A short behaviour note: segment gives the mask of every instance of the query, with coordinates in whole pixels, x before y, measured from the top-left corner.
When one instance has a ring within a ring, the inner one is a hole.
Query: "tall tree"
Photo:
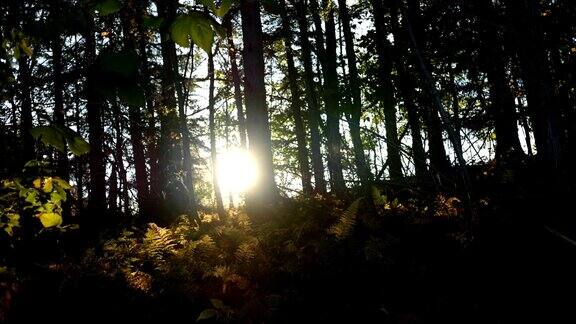
[[[233,37],[232,20],[232,12],[230,12],[224,17],[223,24],[226,31],[226,36],[228,47],[228,53],[231,71],[230,70],[234,91],[234,96],[237,113],[238,123],[238,129],[241,146],[244,150],[247,146],[245,113],[244,115],[243,100],[241,86],[241,80],[237,62],[236,59],[236,48]]]
[[[266,92],[264,78],[265,72],[263,50],[263,39],[259,0],[242,0],[240,5],[242,18],[243,44],[244,88],[247,112],[247,128],[250,150],[257,162],[260,175],[257,183],[248,195],[248,203],[254,207],[270,205],[276,200],[277,191],[274,176],[271,142],[271,137],[266,100]]]
[[[178,116],[178,110],[175,91],[178,65],[176,51],[176,46],[170,37],[170,23],[175,20],[176,14],[177,1],[173,0],[157,0],[156,3],[159,15],[165,19],[160,29],[161,39],[162,66],[161,89],[159,113],[160,124],[159,155],[159,162],[160,170],[162,195],[165,197],[163,209],[166,216],[173,217],[186,212],[187,197],[179,187],[180,179],[176,178],[182,169],[182,147],[180,141],[176,140],[181,137],[181,131]]]
[[[411,45],[412,52],[411,59],[414,63],[414,67],[419,71],[420,76],[418,86],[425,89],[418,98],[420,106],[423,107],[423,118],[428,135],[428,151],[431,169],[436,175],[446,175],[450,167],[450,163],[448,160],[444,143],[442,125],[437,105],[430,103],[434,101],[434,90],[431,83],[425,80],[423,69],[429,67],[423,66],[418,58],[417,50],[425,56],[428,43],[426,37],[425,29],[422,24],[420,4],[419,0],[407,0],[407,7],[403,12],[402,26],[407,43]]]
[[[137,200],[140,213],[144,215],[148,213],[149,195],[149,188],[148,177],[146,169],[146,159],[144,151],[142,119],[142,115],[140,105],[131,102],[128,104],[129,116],[129,131],[131,139],[135,173],[135,179],[137,195]],[[136,58],[141,59],[139,55],[135,55],[138,47],[138,26],[135,20],[139,12],[136,2],[139,0],[126,0],[121,11],[121,18],[124,37],[124,48],[130,53],[134,53]],[[139,83],[140,79],[139,74],[133,81],[138,89],[140,89]],[[137,67],[143,66],[139,61]]]
[[[400,155],[400,141],[398,141],[396,101],[394,95],[394,90],[392,80],[392,71],[393,65],[391,51],[387,38],[386,24],[384,19],[385,11],[383,0],[370,0],[373,8],[374,24],[376,31],[376,38],[375,36],[378,64],[378,73],[380,85],[377,89],[379,98],[381,98],[384,112],[388,159],[389,163],[389,173],[390,177],[393,182],[399,182],[402,177],[402,165]]]
[[[61,34],[61,24],[58,18],[58,10],[59,10],[57,1],[52,0],[50,4],[50,10],[49,19],[52,33],[50,41],[50,45],[52,53],[53,89],[54,102],[53,123],[61,127],[65,127],[65,121],[64,90],[63,69],[62,48],[64,45]],[[59,176],[65,179],[69,178],[68,158],[66,152],[61,152],[56,152],[57,158],[57,165],[56,169]]]
[[[209,123],[210,145],[213,184],[214,190],[214,195],[218,214],[222,217],[225,216],[224,206],[219,181],[218,169],[217,148],[216,143],[215,106],[215,96],[214,92],[215,84],[215,78],[214,57],[212,49],[208,53],[208,64],[209,90],[208,97]]]
[[[519,143],[516,113],[516,107],[510,85],[510,81],[506,73],[507,61],[507,54],[504,49],[504,42],[502,36],[497,27],[486,22],[492,17],[496,17],[498,14],[491,1],[487,0],[482,1],[476,1],[474,11],[479,17],[478,25],[480,40],[480,59],[490,84],[490,114],[494,120],[496,139],[496,159],[503,159],[511,155],[517,156],[523,152]]]
[[[295,4],[299,29],[299,37],[301,48],[301,57],[304,67],[304,77],[306,92],[306,98],[308,109],[308,127],[310,131],[310,144],[312,156],[312,165],[314,176],[314,180],[315,190],[320,193],[326,193],[326,182],[324,174],[324,168],[321,150],[321,135],[320,130],[321,126],[320,105],[318,101],[316,86],[314,79],[315,74],[312,63],[311,45],[309,39],[308,23],[307,19],[306,10],[307,5],[305,0],[296,0]]]
[[[325,14],[325,31],[323,35],[322,31],[320,15],[320,11],[316,0],[311,0],[310,3],[315,27],[317,56],[322,66],[322,74],[324,81],[323,92],[327,121],[326,133],[328,156],[328,167],[330,175],[330,183],[332,191],[338,195],[344,195],[346,188],[343,173],[341,148],[342,144],[342,138],[339,127],[341,114],[339,102],[340,96],[337,68],[336,36],[334,16],[335,10],[333,4],[329,1],[323,1],[323,11]],[[324,34],[326,46],[324,48]]]
[[[291,99],[290,108],[294,122],[297,144],[297,155],[300,172],[302,186],[305,194],[312,192],[311,177],[309,162],[308,158],[309,154],[307,144],[306,135],[301,108],[303,104],[301,97],[301,90],[298,84],[298,73],[295,66],[294,59],[294,54],[292,48],[292,33],[291,26],[287,11],[285,0],[279,0],[278,3],[280,10],[282,25],[282,29],[284,33],[284,41],[288,71],[287,76],[291,94]]]
[[[512,25],[509,29],[509,39],[516,48],[522,73],[522,78],[525,85],[529,111],[533,128],[538,157],[544,164],[555,168],[559,166],[562,160],[561,147],[560,111],[551,74],[551,67],[548,54],[546,50],[541,18],[543,13],[539,1],[533,0],[506,2],[506,12],[511,19]]]
[[[94,27],[94,19],[89,8],[85,8],[84,15],[88,24],[84,35],[85,40],[84,63],[88,68],[86,78],[86,100],[87,118],[89,133],[89,140],[91,148],[89,153],[90,185],[88,208],[92,213],[97,214],[103,211],[106,205],[106,198],[105,163],[103,150],[104,142],[103,111],[104,101],[98,92],[96,79],[98,71],[95,65],[96,53],[96,41]]]
[[[354,147],[355,162],[358,174],[363,186],[367,188],[372,180],[372,175],[367,163],[361,136],[360,127],[360,120],[362,113],[361,86],[359,80],[356,55],[354,47],[354,36],[350,24],[350,16],[346,2],[346,0],[339,0],[339,16],[342,26],[344,36],[348,66],[348,84],[351,95],[351,107],[348,120],[352,142]],[[387,134],[389,142],[390,140],[390,134]],[[391,153],[389,149],[389,160]]]

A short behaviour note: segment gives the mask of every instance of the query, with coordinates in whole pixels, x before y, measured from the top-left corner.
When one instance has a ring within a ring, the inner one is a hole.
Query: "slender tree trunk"
[[[31,79],[28,58],[24,54],[18,58],[18,69],[19,75],[18,77],[20,84],[21,119],[20,124],[20,132],[23,143],[23,163],[28,161],[34,159],[34,140],[31,135],[30,132],[33,126],[32,119],[32,102],[31,93],[32,89],[31,84]]]
[[[160,170],[158,160],[158,148],[157,143],[158,139],[156,127],[156,117],[154,96],[155,94],[155,87],[152,81],[147,49],[147,38],[142,19],[147,12],[146,3],[145,1],[136,0],[136,7],[137,13],[136,20],[138,32],[137,38],[140,60],[140,64],[142,85],[146,99],[146,117],[147,125],[145,131],[146,152],[149,166],[149,192],[150,210],[153,206],[152,201],[158,201],[161,192],[160,177]],[[156,212],[151,210],[149,212]]]
[[[322,65],[322,72],[324,80],[324,84],[323,93],[327,118],[327,129],[326,133],[328,156],[328,167],[330,175],[330,182],[332,192],[340,196],[344,195],[346,190],[341,159],[342,154],[341,149],[342,139],[339,127],[341,112],[340,114],[339,100],[340,96],[339,91],[337,68],[336,37],[334,17],[334,9],[329,3],[325,1],[324,6],[331,6],[326,9],[325,24],[326,48],[323,47],[324,38],[321,27],[318,6],[316,0],[311,0],[310,2],[315,26],[316,26],[316,43],[318,58]]]
[[[390,45],[387,40],[387,32],[385,28],[384,8],[382,0],[370,0],[373,8],[374,21],[376,32],[376,46],[378,57],[378,74],[381,86],[377,88],[378,95],[381,99],[384,111],[385,126],[387,141],[387,148],[390,178],[393,183],[399,183],[403,177],[402,172],[402,164],[400,154],[400,143],[398,139],[397,123],[396,102],[394,95],[394,90],[392,80],[392,69],[393,65]]]
[[[118,175],[116,163],[112,166],[111,174],[108,181],[109,185],[108,202],[108,209],[113,212],[118,212]]]
[[[96,72],[94,66],[96,54],[96,41],[94,33],[94,22],[90,13],[86,14],[88,26],[85,38],[85,65],[89,70],[86,80],[87,112],[87,119],[89,131],[89,141],[91,148],[89,153],[90,187],[88,207],[93,215],[97,215],[105,210],[106,204],[106,198],[105,165],[103,149],[104,141],[103,112],[104,101],[98,94],[97,85],[94,80],[96,76]],[[94,220],[89,221],[94,223]]]
[[[287,12],[285,0],[278,0],[282,22],[282,27],[284,34],[284,39],[288,69],[288,79],[291,95],[291,111],[294,122],[297,143],[298,161],[302,185],[304,193],[308,194],[312,192],[311,175],[308,157],[309,153],[307,145],[306,132],[304,125],[301,108],[303,104],[301,97],[301,90],[298,84],[298,74],[294,62],[294,55],[292,49],[292,33],[290,25],[290,21]]]
[[[188,94],[188,90],[183,90],[183,83],[182,78],[178,73],[177,80],[177,91],[179,115],[180,129],[182,136],[182,148],[184,179],[184,184],[187,195],[186,209],[192,218],[198,220],[196,197],[194,185],[194,169],[191,154],[191,140],[186,109],[186,105]],[[193,45],[191,45],[186,61],[184,73],[185,78],[189,65],[192,72],[193,70]],[[178,71],[176,66],[174,71]]]
[[[424,120],[428,134],[428,142],[430,163],[432,171],[444,177],[449,172],[450,164],[445,150],[442,129],[442,122],[439,116],[438,105],[430,102],[436,102],[434,91],[436,91],[435,85],[430,83],[430,79],[426,77],[428,69],[423,59],[421,50],[420,48],[426,49],[425,29],[420,23],[421,19],[419,0],[408,0],[408,11],[404,14],[403,24],[404,34],[413,51],[412,59],[415,66],[418,66],[421,78],[421,85],[425,90],[419,98],[420,106],[425,107],[424,112]],[[421,54],[417,56],[417,52]]]
[[[24,165],[26,162],[35,158],[34,140],[30,132],[33,126],[32,107],[32,91],[33,89],[30,68],[30,60],[25,52],[21,51],[20,55],[17,59],[18,69],[18,97],[20,101],[20,121],[19,125],[21,142],[23,147],[21,164]],[[8,8],[14,11],[14,15],[9,15],[8,19],[12,19],[11,23],[15,26],[19,25],[18,17],[24,18],[31,13],[26,12],[24,2],[15,2],[9,4]]]
[[[114,163],[112,166],[112,174],[109,183],[109,195],[108,193],[109,208],[113,211],[115,206],[118,212],[122,209],[118,203],[117,204],[118,197],[123,194],[122,188],[126,191],[125,185],[123,181],[126,177],[126,171],[124,167],[123,158],[124,138],[123,133],[122,112],[117,101],[113,101],[111,105],[112,106],[113,120],[112,120],[115,132],[114,158]]]
[[[353,143],[356,168],[362,184],[365,188],[368,188],[373,179],[366,158],[362,141],[360,129],[360,120],[362,113],[361,88],[358,73],[356,56],[354,48],[354,38],[350,23],[350,18],[346,2],[346,0],[339,0],[339,10],[346,50],[346,54],[348,66],[348,80],[351,97],[352,108],[348,121],[350,129],[351,138]],[[388,140],[390,140],[389,134],[387,134]],[[389,157],[390,159],[390,150]]]
[[[418,181],[420,182],[424,181],[427,175],[426,155],[422,141],[420,115],[418,108],[415,103],[416,94],[415,90],[416,86],[410,73],[408,60],[401,58],[410,57],[407,50],[408,46],[406,40],[399,24],[398,7],[394,4],[390,6],[391,25],[395,43],[391,51],[397,74],[397,81],[399,93],[402,97],[407,114],[408,123],[410,128],[412,141],[412,156],[415,168],[415,174]]]
[[[262,38],[262,30],[259,1],[253,0],[241,0],[241,6],[243,41],[244,46],[243,57],[245,84],[244,88],[247,111],[247,127],[250,150],[257,162],[260,175],[258,182],[248,194],[248,204],[253,214],[257,213],[258,206],[264,207],[273,204],[277,197],[277,191],[274,176],[271,141],[271,137],[266,100],[266,92],[264,79],[265,73]]]
[[[63,127],[65,126],[65,111],[63,94],[64,96],[64,82],[62,78],[63,67],[62,54],[63,41],[60,35],[57,34],[52,37],[51,43],[53,78],[54,82],[53,87],[54,102],[53,123],[58,126]],[[56,151],[57,162],[56,173],[64,179],[69,180],[69,169],[66,149],[64,152]],[[56,3],[52,1],[50,11],[50,18],[55,25],[58,24]]]
[[[247,145],[246,130],[246,124],[243,105],[240,74],[236,59],[236,47],[234,43],[232,25],[232,17],[230,13],[224,18],[223,24],[226,30],[226,35],[228,46],[228,53],[231,66],[231,74],[234,91],[234,96],[237,113],[238,123],[238,129],[241,147],[241,148],[246,149]]]
[[[76,188],[77,192],[77,197],[76,206],[77,212],[81,212],[84,208],[84,176],[85,172],[86,156],[75,157],[76,166],[75,171],[75,179],[77,184]],[[79,85],[77,81],[74,84],[74,95],[75,121],[78,132],[80,133],[84,122],[80,116],[80,96]]]
[[[326,181],[324,175],[324,167],[322,159],[321,146],[321,137],[320,128],[321,124],[320,107],[317,96],[316,85],[314,81],[314,72],[312,63],[311,46],[309,39],[308,24],[306,17],[306,5],[305,0],[297,0],[295,5],[297,11],[301,48],[301,57],[304,67],[304,78],[306,90],[306,97],[308,108],[308,121],[310,132],[312,163],[314,178],[315,190],[320,193],[326,193]]]
[[[180,180],[176,177],[182,170],[182,147],[180,141],[176,140],[180,137],[181,133],[180,125],[177,112],[178,112],[175,89],[176,88],[177,64],[176,49],[175,44],[170,37],[170,24],[165,22],[160,29],[161,37],[161,48],[163,63],[162,69],[161,96],[161,106],[159,110],[160,125],[159,162],[162,193],[164,197],[164,213],[171,218],[186,212],[186,207],[188,199],[179,184]],[[166,22],[170,22],[175,19],[177,2],[173,0],[159,0],[155,2],[160,16],[164,18]]]
[[[545,47],[541,27],[540,17],[542,13],[538,1],[534,0],[512,1],[507,4],[507,12],[514,25],[509,36],[516,48],[522,73],[522,77],[525,85],[529,111],[533,128],[538,157],[545,165],[553,169],[558,167],[562,159],[561,149],[560,108],[556,99],[551,72],[551,67]]]
[[[135,180],[137,195],[137,199],[140,215],[148,215],[149,191],[148,177],[146,169],[146,158],[144,152],[144,145],[142,136],[144,129],[142,126],[143,122],[140,107],[135,105],[129,104],[129,131],[131,140],[133,155],[135,174]],[[135,51],[138,46],[137,36],[138,28],[136,20],[138,9],[137,11],[135,0],[126,0],[123,5],[121,18],[124,37],[124,44],[126,49]],[[138,66],[142,66],[140,61]]]
[[[507,157],[520,155],[522,152],[518,135],[515,101],[510,86],[510,82],[506,73],[507,57],[502,38],[496,27],[483,23],[484,19],[488,20],[492,17],[498,15],[490,0],[476,2],[475,11],[483,20],[479,21],[480,40],[483,42],[480,46],[480,58],[490,84],[490,114],[493,118],[495,122],[496,144],[496,159],[501,160]]]
[[[211,154],[212,170],[214,193],[217,211],[222,218],[226,215],[224,208],[222,196],[220,189],[218,170],[218,165],[216,141],[215,109],[215,99],[214,95],[215,81],[215,74],[213,53],[212,50],[208,54],[208,66],[209,88],[209,100],[208,104],[209,112],[209,122],[210,144]]]

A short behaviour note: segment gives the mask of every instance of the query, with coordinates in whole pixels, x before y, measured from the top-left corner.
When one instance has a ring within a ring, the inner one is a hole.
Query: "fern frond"
[[[337,239],[343,239],[349,236],[356,224],[357,214],[360,209],[363,199],[364,198],[360,197],[353,202],[340,217],[337,223],[331,226],[328,231],[331,234],[335,235]]]

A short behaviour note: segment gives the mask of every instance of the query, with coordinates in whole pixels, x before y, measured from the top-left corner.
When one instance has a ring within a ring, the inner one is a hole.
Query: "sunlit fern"
[[[330,227],[328,231],[329,233],[334,235],[338,239],[342,239],[348,237],[352,232],[356,224],[357,220],[357,216],[363,201],[362,196],[353,202],[339,218],[337,222]]]

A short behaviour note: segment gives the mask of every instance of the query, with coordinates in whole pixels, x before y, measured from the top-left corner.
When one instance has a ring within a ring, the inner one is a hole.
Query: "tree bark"
[[[506,4],[506,10],[513,23],[509,36],[511,41],[515,46],[518,56],[524,82],[537,151],[537,157],[547,166],[553,169],[557,168],[562,161],[561,146],[561,133],[564,131],[560,129],[560,108],[557,103],[551,72],[551,65],[544,45],[543,34],[541,27],[541,9],[537,0],[527,0],[525,1],[512,1]]]
[[[141,111],[139,106],[129,104],[129,131],[131,140],[133,155],[135,174],[135,180],[137,195],[137,201],[140,214],[144,215],[148,214],[149,196],[149,188],[148,177],[146,169],[146,158],[144,152],[144,145],[142,136],[143,132]],[[125,48],[135,52],[138,45],[137,36],[138,28],[136,20],[138,9],[137,11],[135,0],[128,0],[124,2],[121,17]],[[138,66],[142,66],[142,62],[138,62]],[[141,56],[137,58],[141,61]]]
[[[241,6],[243,41],[244,46],[243,53],[243,59],[245,83],[244,89],[247,111],[247,128],[250,152],[257,162],[260,175],[257,183],[247,195],[247,203],[255,216],[258,212],[258,208],[272,205],[277,197],[277,190],[274,177],[271,137],[266,100],[266,94],[264,78],[265,72],[262,37],[262,30],[259,0],[241,0]]]
[[[316,192],[322,193],[326,193],[326,182],[324,174],[324,168],[321,150],[321,131],[320,133],[321,124],[320,107],[317,96],[316,85],[314,81],[314,72],[312,63],[311,46],[309,39],[308,24],[306,17],[306,0],[297,0],[295,4],[297,12],[301,50],[301,57],[304,67],[304,78],[306,90],[306,99],[308,107],[308,126],[310,130],[310,138],[312,158],[312,164],[314,176],[314,183]]]
[[[234,96],[237,113],[238,123],[238,129],[241,148],[246,149],[247,145],[245,116],[244,112],[240,73],[238,67],[236,59],[236,47],[234,43],[232,29],[232,15],[229,13],[224,19],[223,23],[226,30],[226,35],[228,46],[228,53],[231,66],[231,74],[234,91]]]
[[[476,6],[474,11],[479,15],[482,20],[478,22],[479,34],[481,43],[480,47],[481,63],[487,75],[490,85],[490,114],[495,123],[496,142],[496,160],[502,160],[508,157],[515,156],[522,154],[518,133],[515,102],[510,86],[510,81],[506,73],[507,57],[504,47],[502,36],[495,27],[482,22],[497,15],[496,9],[492,7],[492,2],[488,0],[474,2]]]
[[[90,187],[88,207],[92,214],[97,215],[105,210],[106,204],[106,198],[105,165],[103,149],[104,141],[103,112],[103,107],[104,103],[97,91],[97,86],[94,81],[96,72],[94,67],[96,55],[96,41],[94,33],[94,22],[90,13],[86,12],[88,26],[85,38],[85,65],[89,67],[86,79],[87,119],[89,131],[89,141],[91,148],[89,153]]]
[[[368,188],[372,182],[373,178],[367,163],[361,136],[360,125],[360,120],[362,113],[362,109],[361,90],[358,73],[356,56],[354,48],[354,38],[350,24],[350,15],[346,4],[346,0],[338,0],[339,6],[339,16],[342,26],[344,37],[348,67],[348,80],[349,90],[351,94],[351,109],[348,120],[353,145],[356,169],[363,187]],[[390,140],[390,134],[387,134],[388,139]]]
[[[182,147],[179,139],[181,134],[175,90],[176,86],[177,66],[176,46],[170,37],[170,27],[169,23],[164,23],[160,29],[161,37],[161,48],[163,64],[162,69],[161,92],[161,103],[159,111],[160,124],[159,163],[161,179],[160,180],[162,192],[164,199],[164,214],[171,219],[185,212],[188,199],[179,184],[181,180],[176,177],[182,170]],[[170,22],[175,19],[177,2],[173,0],[159,1],[155,1],[160,16],[164,18],[166,22]]]
[[[222,217],[226,215],[224,208],[222,196],[220,188],[218,169],[218,163],[216,141],[215,109],[215,99],[214,95],[215,81],[215,77],[214,60],[212,50],[208,54],[208,66],[209,88],[209,100],[208,104],[209,114],[209,123],[210,145],[211,154],[212,172],[214,192],[215,201],[218,214]]]
[[[55,29],[52,36],[50,43],[52,54],[53,84],[54,107],[53,116],[53,123],[58,126],[65,127],[65,113],[66,113],[64,105],[64,82],[62,78],[63,69],[62,54],[63,41],[59,32],[56,27],[59,22],[57,18],[58,14],[57,3],[51,1],[50,12],[50,19]],[[56,168],[56,173],[64,179],[69,180],[69,168],[67,154],[66,150],[63,152],[57,151],[56,154],[57,163]]]
[[[332,192],[339,196],[343,196],[346,190],[341,159],[341,147],[342,139],[339,126],[341,113],[339,103],[340,98],[337,69],[336,38],[334,16],[334,9],[330,3],[325,1],[322,6],[331,6],[328,8],[324,8],[326,13],[325,20],[325,27],[326,31],[323,36],[321,27],[318,6],[316,0],[310,0],[315,27],[316,25],[316,43],[318,58],[322,66],[322,72],[324,81],[323,94],[327,118],[327,129],[326,133],[328,156],[328,167],[330,175],[330,183]],[[326,40],[326,47],[323,46],[325,34]]]
[[[290,21],[287,12],[285,0],[279,0],[278,3],[280,10],[286,55],[288,70],[287,76],[291,94],[291,113],[293,118],[297,142],[297,155],[303,191],[306,195],[312,192],[311,177],[309,162],[308,158],[309,154],[306,137],[306,131],[304,125],[301,108],[303,104],[301,97],[301,90],[298,84],[298,73],[295,67],[294,60],[294,55],[292,49],[292,31],[290,25]]]

